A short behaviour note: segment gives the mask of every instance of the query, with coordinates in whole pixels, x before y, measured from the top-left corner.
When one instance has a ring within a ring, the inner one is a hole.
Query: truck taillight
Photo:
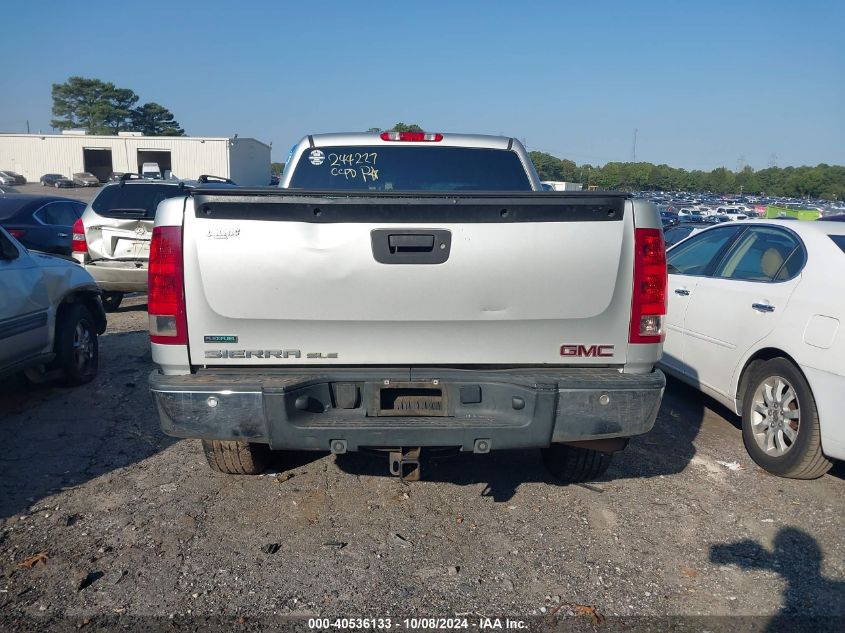
[[[74,222],[72,229],[72,253],[87,253],[88,250],[84,227],[81,217]]]
[[[148,273],[148,305],[150,338],[153,343],[180,345],[187,345],[187,335],[182,252],[182,229],[177,226],[154,227],[151,244]]]
[[[19,239],[25,235],[26,231],[21,229],[8,229],[9,234],[16,239]]]
[[[638,228],[635,232],[635,249],[633,283],[632,310],[629,337],[629,343],[647,344],[661,342],[664,336],[663,325],[663,318],[666,312],[667,271],[665,246],[660,229]]]
[[[385,141],[423,142],[437,142],[442,141],[443,135],[439,133],[411,132],[383,132],[380,136],[381,139]]]

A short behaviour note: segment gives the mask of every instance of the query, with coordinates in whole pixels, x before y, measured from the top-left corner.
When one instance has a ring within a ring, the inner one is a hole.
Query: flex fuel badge
[[[204,335],[204,343],[238,343],[238,336],[228,335]]]

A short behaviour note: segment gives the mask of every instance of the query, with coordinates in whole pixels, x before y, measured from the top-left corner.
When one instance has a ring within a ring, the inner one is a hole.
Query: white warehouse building
[[[139,173],[144,163],[157,163],[162,174],[169,170],[176,178],[195,179],[204,174],[229,178],[239,185],[250,186],[266,186],[270,182],[271,147],[253,138],[201,137],[187,137],[145,136],[131,132],[119,133],[116,137],[67,132],[63,134],[0,134],[0,170],[12,170],[25,176],[29,182],[37,182],[44,174],[57,173],[69,176],[78,172],[91,172],[104,183],[112,172]]]

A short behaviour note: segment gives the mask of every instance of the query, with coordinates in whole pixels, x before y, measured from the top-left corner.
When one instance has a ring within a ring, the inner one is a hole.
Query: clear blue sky
[[[3,24],[4,69],[0,78],[0,131],[10,131],[49,130],[52,85],[74,75],[101,78],[168,107],[190,135],[242,135],[273,143],[273,160],[284,160],[290,145],[307,133],[362,130],[413,121],[432,131],[500,133],[525,138],[529,147],[590,164],[631,159],[633,129],[638,128],[637,159],[691,168],[736,167],[740,160],[760,170],[776,155],[779,166],[845,162],[845,2],[808,0],[800,3],[779,0],[686,2],[439,2],[341,2],[176,2],[5,3]]]

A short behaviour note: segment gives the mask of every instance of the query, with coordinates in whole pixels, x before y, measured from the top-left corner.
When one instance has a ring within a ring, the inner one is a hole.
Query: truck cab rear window
[[[185,194],[184,189],[176,185],[145,183],[106,186],[92,202],[92,208],[99,216],[114,218],[131,218],[154,219],[158,204],[163,200]]]
[[[527,174],[516,153],[508,150],[450,147],[412,146],[381,146],[324,147],[305,150],[297,163],[290,184],[290,188],[324,190],[416,191],[531,191],[531,185]]]

